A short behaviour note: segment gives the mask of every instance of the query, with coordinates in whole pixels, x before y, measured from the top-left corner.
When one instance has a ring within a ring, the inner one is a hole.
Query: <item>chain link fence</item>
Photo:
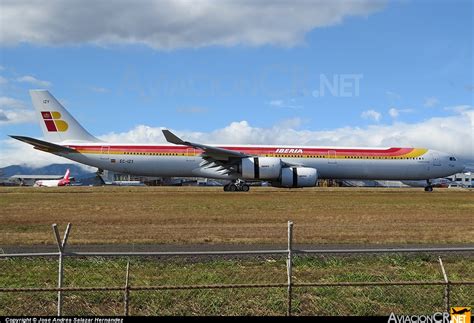
[[[178,252],[66,252],[70,224],[62,240],[55,224],[53,226],[58,245],[58,253],[0,254],[0,315],[91,315],[95,316],[142,315],[385,315],[392,313],[422,314],[448,311],[450,306],[472,306],[474,302],[474,248],[457,248],[301,250],[292,246],[292,223],[288,225],[288,249],[278,250]]]

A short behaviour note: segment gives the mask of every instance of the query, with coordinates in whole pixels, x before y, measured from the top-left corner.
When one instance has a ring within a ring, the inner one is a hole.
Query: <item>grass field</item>
[[[292,311],[294,315],[389,315],[392,311],[399,314],[426,314],[444,310],[444,285],[429,286],[294,287]],[[214,258],[205,260],[176,258],[144,259],[131,259],[130,270],[130,286],[175,286],[247,284],[286,284],[286,266],[284,258],[266,258],[228,259]],[[286,286],[274,288],[212,289],[184,290],[135,291],[130,292],[130,314],[135,315],[285,315],[287,307]],[[386,255],[382,256],[339,257],[294,257],[293,283],[376,282],[415,281],[433,282],[443,280],[437,257]],[[65,276],[64,283],[66,287],[124,287],[126,259],[82,258],[66,258],[64,272]],[[57,283],[57,259],[8,259],[0,261],[0,287],[55,287]],[[124,295],[122,291],[101,292],[64,292],[64,315],[122,315],[124,307]],[[0,315],[54,315],[56,311],[56,292],[33,293],[0,293]],[[474,281],[473,258],[452,255],[443,259],[450,281]],[[474,288],[470,285],[456,285],[451,288],[450,300],[452,305],[474,306]]]
[[[437,189],[432,193],[426,193],[421,189],[392,189],[322,188],[294,190],[267,188],[254,188],[248,193],[223,193],[221,188],[161,187],[88,187],[32,188],[21,187],[17,188],[0,188],[0,245],[26,245],[54,243],[51,228],[51,223],[58,223],[63,230],[67,222],[74,224],[70,244],[144,244],[167,243],[175,244],[200,243],[286,243],[286,222],[291,219],[295,225],[294,237],[296,243],[369,243],[373,244],[396,243],[474,243],[474,192],[470,190]]]

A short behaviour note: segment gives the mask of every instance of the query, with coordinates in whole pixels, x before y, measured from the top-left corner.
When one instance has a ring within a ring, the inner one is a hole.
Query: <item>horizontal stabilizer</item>
[[[73,149],[63,146],[44,141],[37,139],[29,137],[21,136],[16,136],[10,135],[10,137],[25,142],[34,146],[34,148],[43,151],[53,153],[76,153],[77,151]]]

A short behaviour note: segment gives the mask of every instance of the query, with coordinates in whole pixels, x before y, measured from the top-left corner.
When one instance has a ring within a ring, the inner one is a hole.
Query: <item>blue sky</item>
[[[296,2],[283,2],[282,8],[273,8],[272,1],[252,9],[252,14],[261,10],[262,21],[244,12],[234,14],[237,20],[232,24],[219,20],[215,12],[238,11],[249,3],[231,2],[237,9],[213,3],[208,19],[204,8],[188,22],[183,12],[170,5],[178,23],[158,25],[138,8],[119,19],[144,27],[124,30],[119,27],[85,26],[75,23],[74,17],[52,26],[33,15],[22,17],[25,22],[9,24],[9,18],[23,14],[18,3],[30,8],[38,5],[27,1],[2,4],[4,11],[0,52],[0,148],[2,165],[16,162],[25,149],[8,139],[8,133],[41,137],[41,130],[27,112],[33,111],[27,89],[48,88],[91,133],[111,140],[160,141],[158,127],[167,127],[194,138],[215,142],[261,143],[261,138],[269,138],[270,143],[345,145],[423,145],[441,149],[450,149],[467,158],[473,158],[473,1],[344,1],[322,2],[323,9],[339,4],[322,17],[310,11],[321,12],[321,7],[309,8]],[[61,16],[61,6],[52,0],[48,13],[55,19]],[[446,125],[457,128],[445,139]],[[295,6],[289,16],[287,6]],[[140,125],[148,127],[145,135]],[[400,129],[412,135],[400,134]]]

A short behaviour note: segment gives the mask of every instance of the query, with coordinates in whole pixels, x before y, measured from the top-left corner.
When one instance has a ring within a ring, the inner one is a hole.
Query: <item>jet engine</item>
[[[250,157],[242,159],[240,166],[240,171],[243,179],[278,179],[282,168],[280,159],[276,158],[266,157]]]
[[[317,170],[313,168],[303,167],[286,167],[282,168],[281,175],[281,181],[274,186],[291,188],[304,187],[312,187],[316,186],[317,181],[318,177]]]

